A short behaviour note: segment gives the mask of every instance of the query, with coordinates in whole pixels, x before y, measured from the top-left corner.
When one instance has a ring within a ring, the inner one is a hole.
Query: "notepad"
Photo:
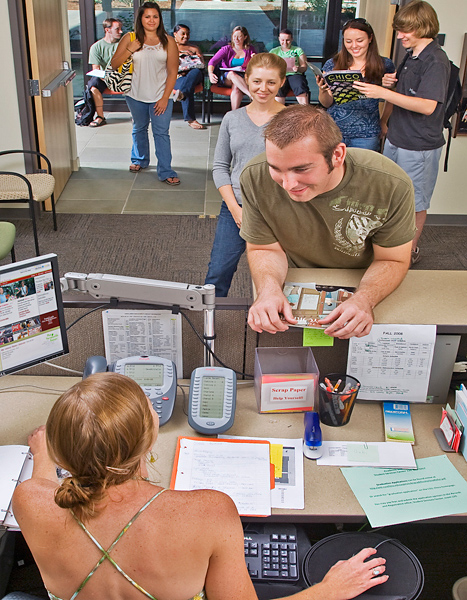
[[[184,490],[211,489],[224,492],[232,498],[241,516],[269,516],[271,512],[271,488],[274,484],[274,468],[270,462],[270,444],[266,441],[227,440],[179,437],[170,487],[175,490]]]

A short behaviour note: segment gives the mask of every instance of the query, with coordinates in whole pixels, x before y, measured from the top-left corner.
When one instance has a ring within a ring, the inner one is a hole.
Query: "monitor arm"
[[[181,283],[106,274],[94,273],[87,274],[70,272],[65,274],[60,280],[62,292],[72,290],[91,295],[97,299],[108,299],[115,298],[120,301],[129,301],[145,303],[170,308],[175,307],[198,311],[204,310],[204,337],[207,347],[204,351],[204,360],[205,366],[214,366],[214,359],[209,349],[214,352],[214,342],[215,286],[209,284],[202,286]]]

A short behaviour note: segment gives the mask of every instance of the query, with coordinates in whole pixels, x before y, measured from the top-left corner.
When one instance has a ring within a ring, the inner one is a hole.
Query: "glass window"
[[[123,34],[134,29],[134,15],[133,0],[95,0],[94,5],[96,40],[103,38],[104,32],[102,24],[106,18],[118,18],[122,20],[123,24]]]
[[[70,49],[72,53],[81,51],[81,36],[80,13],[78,0],[68,0],[68,8],[67,12],[68,16],[69,33]]]

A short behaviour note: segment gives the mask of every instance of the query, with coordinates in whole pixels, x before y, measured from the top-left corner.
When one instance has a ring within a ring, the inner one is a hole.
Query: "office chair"
[[[16,261],[14,248],[14,244],[15,240],[16,230],[15,226],[11,223],[7,222],[0,222],[0,260],[4,258],[8,253],[12,253],[11,254],[12,263]]]
[[[44,207],[45,202],[50,196],[52,207],[54,231],[57,231],[57,225],[54,194],[55,180],[52,174],[51,164],[49,159],[43,154],[39,152],[30,150],[9,150],[0,152],[0,156],[15,154],[32,154],[39,157],[39,166],[41,166],[41,158],[45,161],[48,169],[32,174],[24,174],[8,171],[0,171],[0,202],[23,202],[28,203],[29,207],[30,217],[32,221],[36,255],[40,255],[37,232],[36,217],[34,207],[34,202],[42,202]]]

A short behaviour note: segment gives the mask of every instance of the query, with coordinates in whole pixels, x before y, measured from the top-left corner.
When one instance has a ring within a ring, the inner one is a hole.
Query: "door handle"
[[[46,87],[42,89],[41,94],[44,97],[49,97],[60,87],[64,87],[72,81],[76,75],[75,71],[69,68],[69,63],[65,61],[63,64],[63,68],[62,72],[53,79]]]

